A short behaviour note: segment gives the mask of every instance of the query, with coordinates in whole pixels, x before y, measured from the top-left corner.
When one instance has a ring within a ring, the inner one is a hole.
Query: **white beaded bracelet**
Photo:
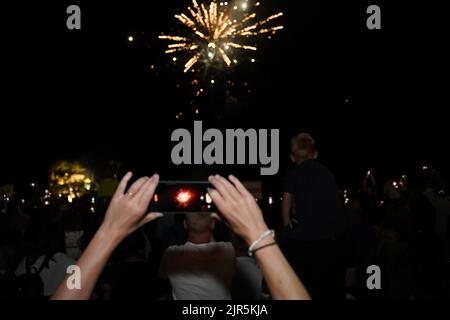
[[[260,237],[251,244],[248,250],[248,254],[250,257],[253,256],[253,250],[257,244],[265,238],[269,236],[271,236],[274,238],[275,238],[275,234],[274,230],[268,230],[263,233],[262,233]]]

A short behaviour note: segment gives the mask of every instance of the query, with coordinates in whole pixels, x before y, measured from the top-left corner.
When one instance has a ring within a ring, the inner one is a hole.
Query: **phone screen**
[[[217,212],[211,199],[207,192],[207,188],[211,185],[206,181],[160,181],[154,195],[150,206],[151,211],[160,212],[165,214],[206,213]]]

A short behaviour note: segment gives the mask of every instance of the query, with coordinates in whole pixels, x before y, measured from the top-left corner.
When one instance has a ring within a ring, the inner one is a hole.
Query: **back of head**
[[[212,217],[211,214],[187,214],[185,220],[185,224],[188,231],[189,232],[196,234],[203,234],[208,232],[212,232],[214,228],[214,222]]]
[[[295,162],[301,162],[305,160],[312,159],[316,158],[317,154],[315,141],[310,134],[306,133],[300,133],[291,139],[290,146],[291,144],[291,154]]]

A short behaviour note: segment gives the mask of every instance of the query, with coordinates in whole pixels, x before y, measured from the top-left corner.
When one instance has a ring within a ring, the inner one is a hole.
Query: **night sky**
[[[210,172],[233,173],[246,179],[259,180],[259,166],[190,166],[176,167],[171,164],[170,152],[175,143],[169,142],[172,131],[179,127],[193,128],[193,119],[202,120],[204,128],[279,128],[281,133],[280,173],[273,181],[277,181],[289,167],[288,148],[290,137],[299,132],[311,132],[317,141],[321,161],[334,171],[341,186],[359,181],[369,166],[382,176],[399,175],[426,163],[448,172],[448,118],[446,110],[449,105],[448,40],[441,2],[422,4],[409,1],[374,1],[262,0],[264,16],[283,10],[282,22],[286,28],[269,41],[262,39],[253,64],[249,57],[233,71],[216,75],[216,84],[205,88],[205,96],[192,102],[191,78],[182,74],[182,64],[174,65],[170,57],[163,53],[165,42],[157,39],[159,33],[179,30],[182,26],[172,16],[181,12],[191,2],[178,0],[149,1],[69,1],[2,4],[2,77],[0,183],[36,180],[45,181],[50,164],[59,159],[78,159],[100,172],[110,159],[121,160],[125,168],[141,174],[160,172],[163,178],[189,178],[204,179]],[[82,30],[66,30],[66,10],[69,4],[79,4],[82,12]],[[366,29],[366,7],[377,3],[382,9],[382,30]],[[236,86],[226,98],[221,84],[230,79]],[[183,112],[183,119],[175,119],[178,112]],[[135,39],[130,43],[127,39],[130,35]],[[198,106],[200,114],[193,113]]]

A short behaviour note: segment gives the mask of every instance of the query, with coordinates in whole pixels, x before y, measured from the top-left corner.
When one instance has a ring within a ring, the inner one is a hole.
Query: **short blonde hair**
[[[316,143],[310,134],[306,133],[300,133],[291,139],[290,143],[291,147],[291,152],[294,157],[298,159],[303,159],[301,160],[307,159],[313,156],[316,151]]]

